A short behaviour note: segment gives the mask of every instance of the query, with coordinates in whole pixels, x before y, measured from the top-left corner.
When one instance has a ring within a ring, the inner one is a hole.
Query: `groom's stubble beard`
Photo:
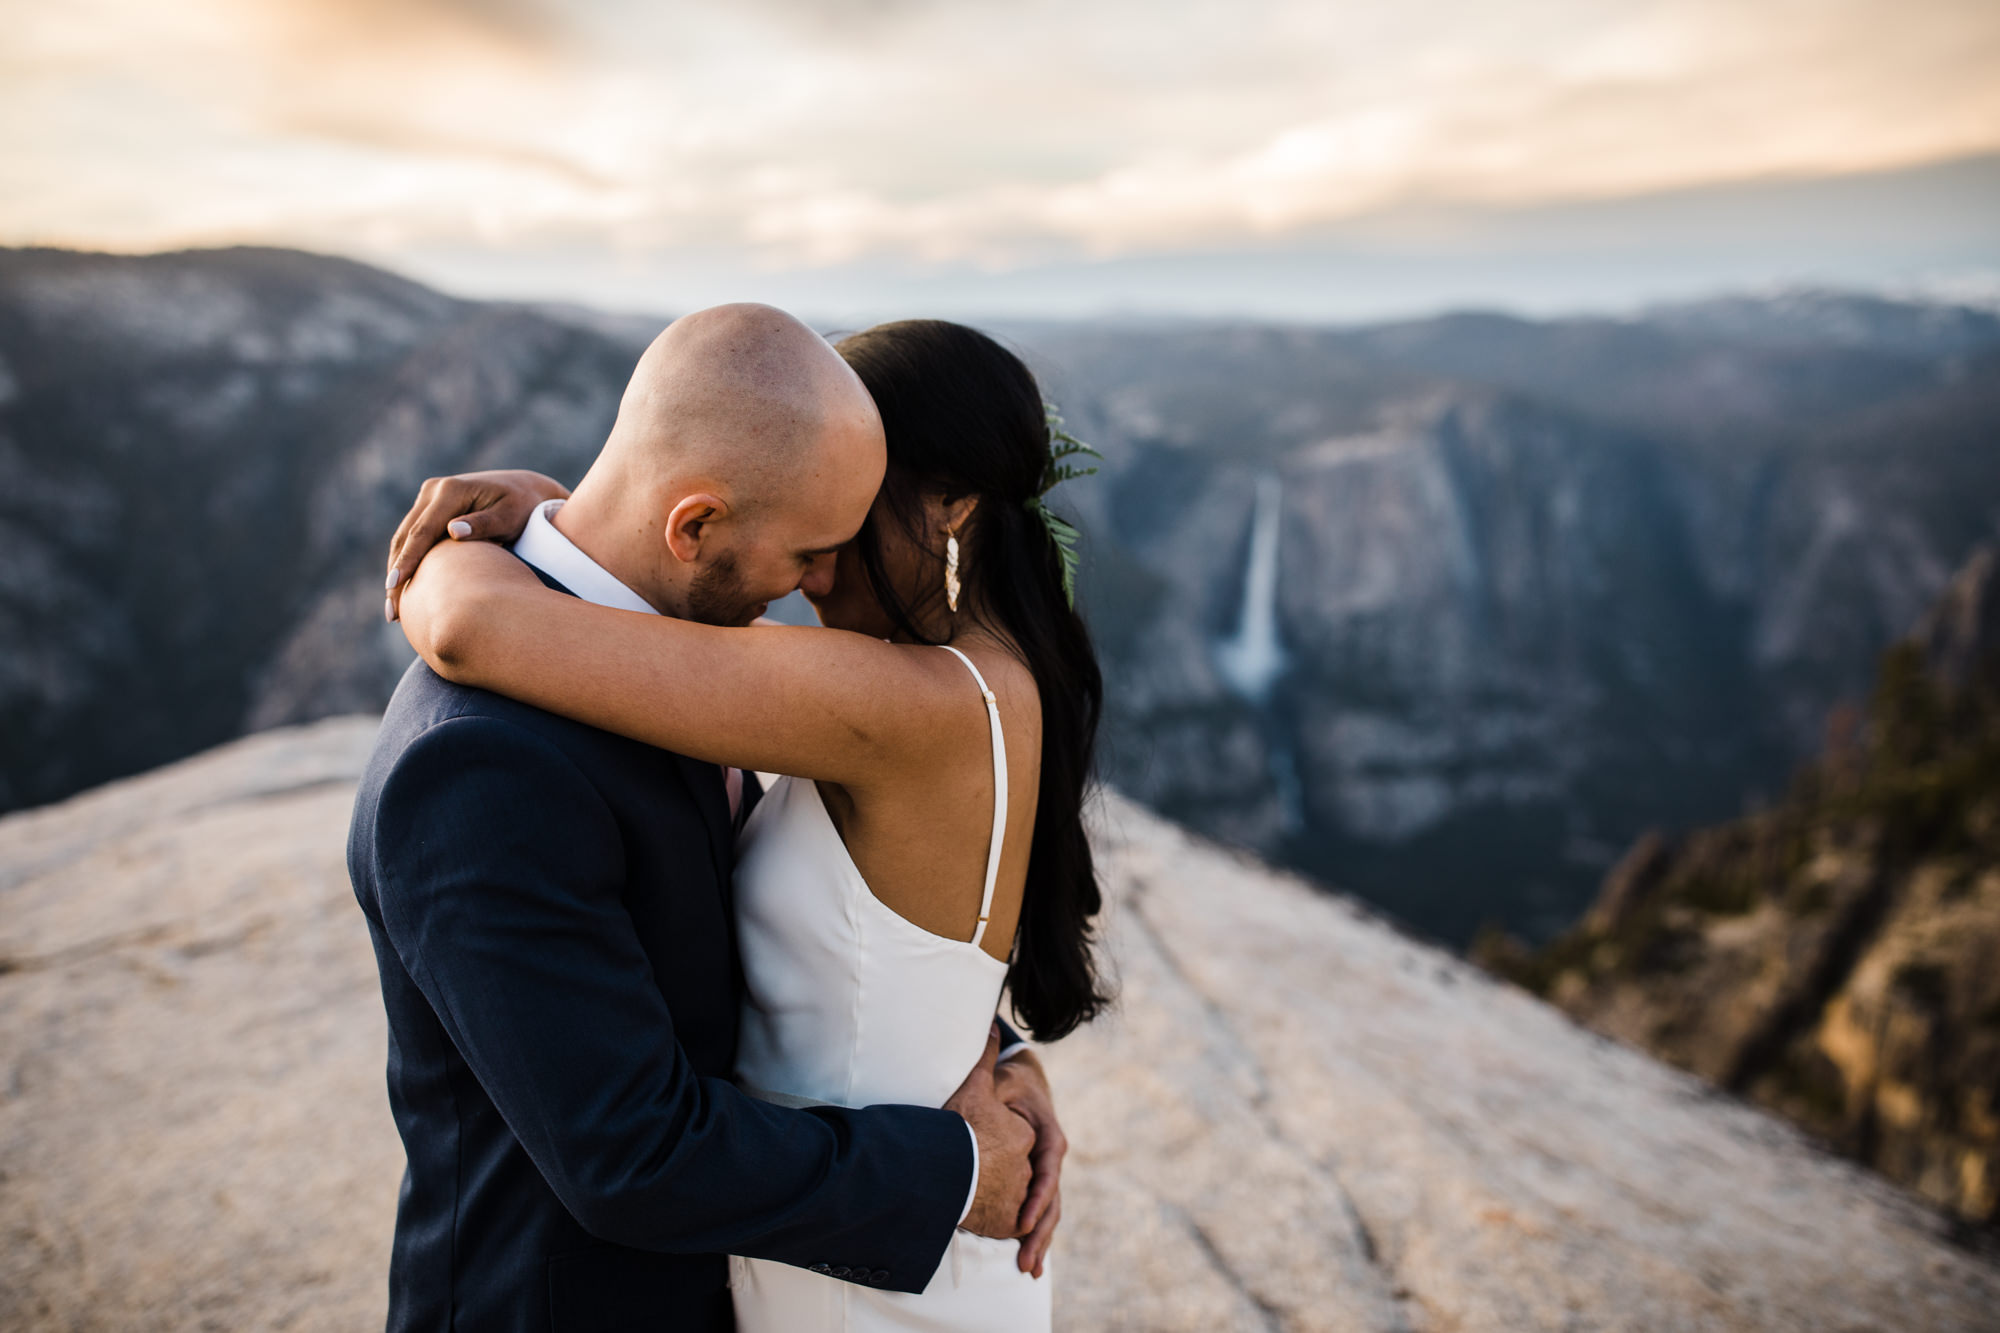
[[[696,572],[688,586],[686,601],[686,619],[699,623],[732,627],[748,625],[761,601],[746,596],[734,553],[724,552]]]

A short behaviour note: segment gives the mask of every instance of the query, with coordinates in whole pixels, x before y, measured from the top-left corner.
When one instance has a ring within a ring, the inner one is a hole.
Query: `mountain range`
[[[1830,722],[1826,752],[1799,770],[1782,800],[1752,816],[1677,836],[1647,835],[1633,844],[1583,919],[1539,952],[1492,932],[1475,942],[1474,956],[1600,1031],[1652,1052],[1783,1115],[1972,1223],[2000,1223],[2000,978],[1991,963],[2000,946],[2000,551],[1976,552],[1914,633],[1887,650],[1865,708],[1843,707]]]
[[[1619,853],[1647,826],[1690,827],[1734,814],[1781,791],[1836,702],[1865,695],[1876,654],[1915,623],[1977,543],[2000,532],[2000,320],[1977,310],[1811,292],[1660,309],[1635,318],[1532,321],[1476,313],[1360,329],[1066,327],[1021,330],[1074,427],[1108,454],[1105,475],[1073,489],[1096,559],[1087,585],[1110,672],[1109,769],[1123,789],[1174,818],[1357,891],[1432,934],[1462,945],[1486,919],[1541,940],[1576,918]]]
[[[1108,673],[1104,768],[1110,782],[1180,822],[1355,890],[1423,932],[1462,945],[1487,921],[1544,941],[1574,921],[1619,853],[1643,828],[1712,822],[1780,791],[1834,703],[1863,693],[1876,654],[1917,619],[1975,544],[2000,532],[2000,319],[1976,309],[1835,293],[1796,293],[1679,305],[1622,319],[1523,320],[1479,312],[1356,328],[1116,323],[996,325],[1030,359],[1073,429],[1105,452],[1104,472],[1061,493],[1087,532],[1084,595]],[[367,266],[299,252],[244,249],[137,256],[0,250],[0,809],[41,804],[250,731],[381,706],[409,653],[378,613],[387,533],[424,476],[496,465],[531,466],[573,482],[601,444],[629,368],[661,322],[565,307],[460,301]]]

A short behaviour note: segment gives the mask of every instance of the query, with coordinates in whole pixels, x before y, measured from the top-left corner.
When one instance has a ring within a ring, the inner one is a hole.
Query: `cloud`
[[[2000,7],[1987,0],[1653,0],[1611,7],[1589,0],[1443,0],[1397,5],[1316,0],[1105,0],[1101,3],[781,0],[663,6],[631,0],[563,7],[546,0],[187,0],[166,7],[130,0],[0,1],[11,44],[0,58],[0,118],[27,128],[0,147],[0,238],[138,248],[203,241],[266,240],[333,247],[594,245],[617,252],[719,247],[756,266],[808,268],[884,256],[915,264],[1011,265],[1270,241],[1417,205],[1519,208],[1741,181],[1842,175],[2000,148]]]

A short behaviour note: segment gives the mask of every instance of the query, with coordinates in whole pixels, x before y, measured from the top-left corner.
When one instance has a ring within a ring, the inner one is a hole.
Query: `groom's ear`
[[[728,517],[729,507],[721,498],[710,493],[696,493],[683,498],[670,510],[664,539],[670,551],[681,563],[693,564],[697,561],[710,526]]]

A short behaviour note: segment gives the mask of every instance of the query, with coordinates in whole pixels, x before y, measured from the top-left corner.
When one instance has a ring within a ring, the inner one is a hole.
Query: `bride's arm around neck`
[[[950,655],[834,629],[761,624],[736,629],[601,607],[547,588],[514,556],[485,543],[443,543],[430,552],[401,598],[401,624],[413,647],[440,676],[459,684],[482,688],[607,731],[713,762],[865,788],[918,770],[984,727],[984,717],[965,707],[963,669]]]

